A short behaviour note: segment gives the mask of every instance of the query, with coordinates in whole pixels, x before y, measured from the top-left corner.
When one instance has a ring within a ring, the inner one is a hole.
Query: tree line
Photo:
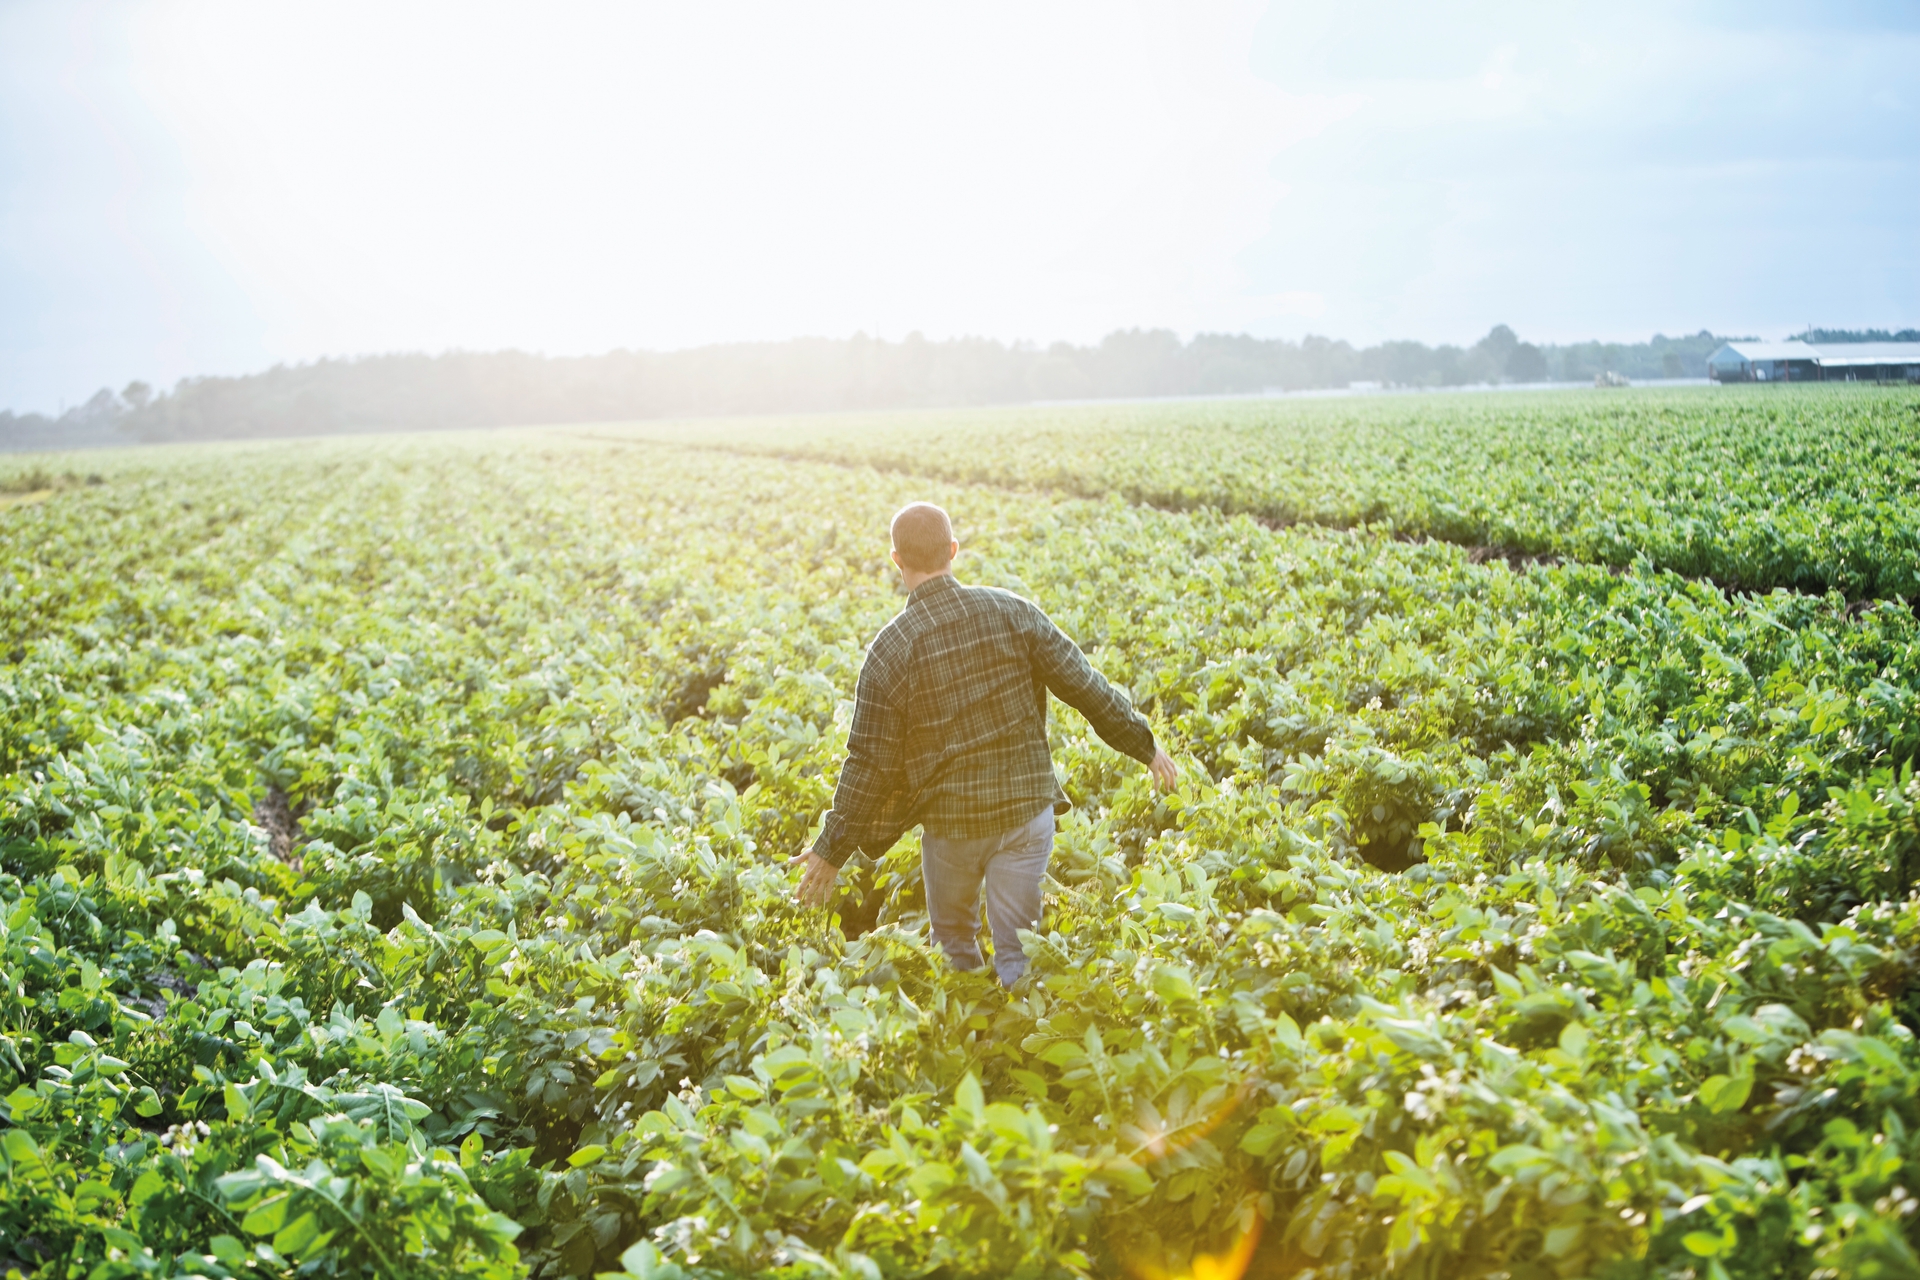
[[[1810,343],[1901,342],[1920,342],[1920,330],[1911,328],[1894,331],[1879,329],[1844,330],[1834,329],[1810,328],[1800,333],[1790,335],[1787,341],[1802,341]]]
[[[516,351],[378,355],[286,365],[239,377],[192,377],[161,393],[138,381],[117,392],[107,389],[60,415],[0,413],[0,448],[27,449],[141,441],[261,437],[765,413],[895,409],[1112,398],[1297,391],[1371,384],[1383,387],[1443,387],[1505,382],[1588,381],[1607,370],[1634,378],[1705,377],[1705,360],[1724,339],[1706,332],[1633,344],[1532,344],[1501,324],[1471,346],[1395,341],[1362,348],[1330,338],[1260,339],[1242,335],[1201,334],[1186,342],[1167,330],[1118,330],[1094,345],[1011,343],[974,338],[934,341],[915,333],[896,343],[865,337],[722,344],[669,352],[622,350],[585,357],[547,357]]]

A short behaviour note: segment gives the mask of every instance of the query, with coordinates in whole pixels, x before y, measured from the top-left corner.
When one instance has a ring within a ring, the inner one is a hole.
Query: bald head
[[[892,546],[900,567],[925,574],[939,573],[950,566],[955,546],[951,523],[944,509],[930,503],[919,502],[908,505],[896,514],[891,525]]]

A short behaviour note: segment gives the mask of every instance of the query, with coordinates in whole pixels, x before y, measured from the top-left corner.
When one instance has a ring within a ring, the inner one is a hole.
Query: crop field
[[[1907,391],[1822,387],[1719,388],[1625,396],[1549,394],[1158,405],[1126,404],[925,418],[911,434],[853,420],[791,420],[715,430],[713,426],[639,429],[651,437],[802,456],[956,480],[1105,496],[1176,510],[1210,507],[1284,525],[1360,526],[1518,553],[1627,567],[1640,560],[1739,590],[1840,591],[1850,598],[1920,597],[1920,513],[1913,500],[1920,471],[1920,397]]]
[[[0,1265],[32,1276],[1196,1277],[1920,1277],[1920,618],[1920,396],[1901,390],[1763,390],[1109,406],[740,424],[624,425],[98,453],[18,461],[0,536]],[[1029,976],[1012,990],[949,967],[928,944],[916,838],[849,868],[830,911],[797,907],[789,867],[831,801],[864,645],[902,603],[885,542],[891,512],[924,497],[955,514],[962,577],[1035,599],[1144,712],[1183,773],[1167,796],[1056,703],[1053,752],[1069,797]]]

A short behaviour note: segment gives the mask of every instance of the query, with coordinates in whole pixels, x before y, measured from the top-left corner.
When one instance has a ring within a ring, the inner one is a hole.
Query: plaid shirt
[[[1071,808],[1054,773],[1047,737],[1048,690],[1081,712],[1107,744],[1145,763],[1155,756],[1155,740],[1145,720],[1090,664],[1078,647],[1036,605],[1000,589],[963,586],[949,574],[932,577],[913,590],[904,609],[877,634],[859,674],[846,762],[814,853],[838,867],[858,848],[879,858],[916,822],[931,833],[960,839],[997,835],[1031,820],[1049,804],[1060,814]]]

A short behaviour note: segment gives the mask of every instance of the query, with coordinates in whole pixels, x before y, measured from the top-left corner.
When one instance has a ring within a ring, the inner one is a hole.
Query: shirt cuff
[[[1129,753],[1142,764],[1150,765],[1157,754],[1157,742],[1151,730],[1142,725],[1141,732],[1143,742],[1136,751]]]
[[[848,825],[843,817],[830,808],[824,817],[821,830],[810,851],[836,868],[844,865],[853,850],[853,843],[849,836]]]

